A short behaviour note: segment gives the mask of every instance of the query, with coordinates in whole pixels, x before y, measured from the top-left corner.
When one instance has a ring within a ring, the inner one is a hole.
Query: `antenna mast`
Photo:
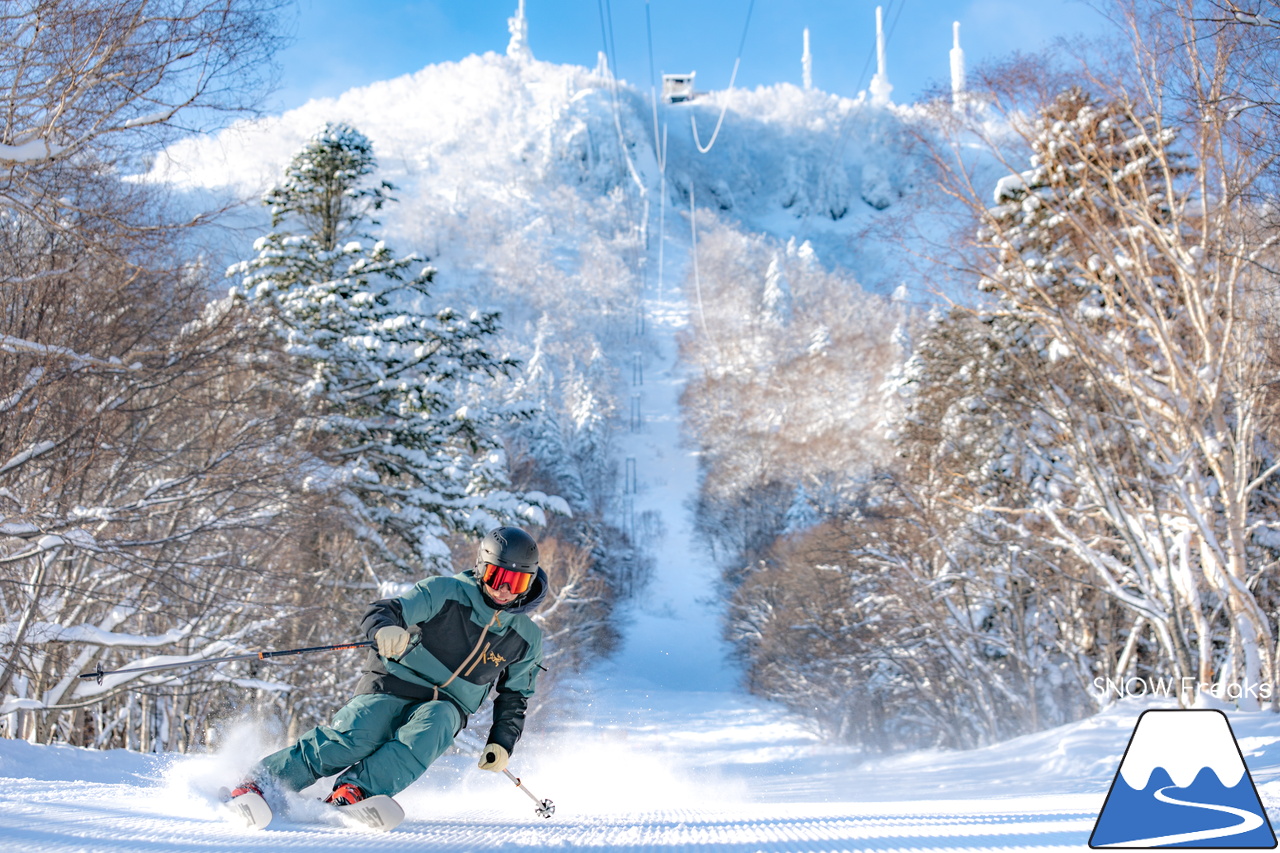
[[[508,19],[508,26],[511,36],[507,49],[507,54],[510,58],[521,61],[530,61],[534,59],[528,40],[528,27],[525,12],[525,0],[519,0],[518,8],[515,16]]]
[[[963,101],[965,89],[965,65],[964,54],[960,44],[960,24],[957,20],[953,25],[953,46],[950,52],[950,65],[953,105],[958,106]]]
[[[888,79],[887,70],[885,41],[883,23],[883,7],[877,6],[876,11],[876,35],[877,71],[871,82],[870,88],[873,103],[882,106],[890,103],[890,96],[893,88]]]
[[[813,88],[812,79],[812,57],[810,49],[810,30],[806,27],[803,31],[803,51],[801,59],[802,65],[802,74],[803,88],[808,90]]]

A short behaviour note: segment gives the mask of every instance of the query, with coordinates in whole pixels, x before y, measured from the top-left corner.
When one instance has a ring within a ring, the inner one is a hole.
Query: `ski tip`
[[[259,830],[266,828],[271,822],[273,815],[269,805],[260,795],[250,792],[231,798],[229,789],[221,788],[220,795],[223,806],[232,821],[250,829]]]

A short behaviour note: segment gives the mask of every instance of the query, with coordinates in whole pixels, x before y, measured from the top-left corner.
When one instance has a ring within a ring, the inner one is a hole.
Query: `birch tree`
[[[1172,21],[1129,16],[1136,59],[1127,76],[1094,80],[1098,95],[1067,91],[1031,121],[1011,121],[1031,153],[1029,168],[1014,166],[995,189],[993,204],[971,194],[982,223],[979,243],[989,251],[983,287],[997,297],[1008,358],[1018,359],[1030,385],[1010,390],[1026,402],[1023,454],[1038,461],[1036,512],[1050,526],[1052,540],[1087,562],[1097,582],[1156,631],[1173,674],[1207,684],[1256,686],[1275,679],[1272,628],[1256,593],[1259,578],[1274,567],[1268,533],[1275,523],[1274,455],[1262,426],[1272,404],[1265,329],[1271,317],[1272,241],[1254,201],[1266,164],[1241,144],[1232,104],[1232,44],[1216,34],[1199,32],[1191,3]],[[1257,692],[1241,697],[1242,705],[1256,704]]]
[[[182,720],[182,698],[126,694],[120,683],[96,685],[73,678],[80,668],[166,643],[180,653],[194,654],[248,627],[236,622],[230,592],[253,592],[252,572],[236,577],[247,554],[230,545],[228,532],[260,529],[279,513],[270,418],[236,408],[257,406],[259,383],[234,351],[246,344],[226,310],[206,310],[210,281],[182,246],[181,234],[206,217],[171,213],[162,191],[127,177],[165,139],[254,107],[275,43],[272,4],[253,2],[50,2],[7,2],[0,11],[0,107],[6,116],[0,140],[0,431],[0,589],[6,615],[0,634],[0,722],[6,734],[83,743],[146,745],[192,738],[192,728],[156,722]],[[204,623],[194,618],[202,602],[212,607]]]

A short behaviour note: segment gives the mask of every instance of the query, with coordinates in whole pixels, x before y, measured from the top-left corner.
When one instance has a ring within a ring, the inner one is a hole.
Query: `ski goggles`
[[[484,564],[483,582],[492,589],[498,590],[506,585],[513,595],[521,595],[529,589],[534,575],[530,573],[521,572],[491,564]]]

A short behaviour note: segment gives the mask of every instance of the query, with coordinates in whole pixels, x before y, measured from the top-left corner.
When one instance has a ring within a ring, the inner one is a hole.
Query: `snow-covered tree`
[[[128,177],[168,139],[217,126],[228,112],[255,110],[279,35],[272,23],[278,3],[241,0],[211,4],[172,0],[132,3],[20,0],[0,9],[0,103],[8,117],[0,148],[0,500],[0,730],[6,736],[104,746],[181,749],[200,741],[209,711],[227,702],[227,678],[205,669],[174,690],[171,676],[110,679],[102,685],[75,676],[101,662],[105,669],[161,648],[175,655],[210,654],[232,642],[253,642],[263,620],[245,620],[243,604],[287,583],[267,556],[293,503],[282,481],[291,461],[278,449],[279,414],[264,409],[269,389],[246,354],[253,336],[225,303],[207,305],[213,281],[192,250],[216,211],[200,203],[178,206],[165,187]]]
[[[797,488],[803,486],[810,504],[833,511],[884,450],[879,428],[881,383],[896,354],[890,334],[899,309],[864,290],[846,273],[824,271],[809,243],[776,245],[699,211],[699,222],[710,221],[698,240],[699,278],[685,283],[696,316],[681,340],[683,357],[702,368],[702,374],[687,384],[681,404],[701,447],[704,472],[698,503],[699,526],[730,561],[752,563],[793,521]]]
[[[981,239],[991,252],[991,267],[981,286],[997,296],[1000,355],[1022,379],[1000,392],[1015,397],[1020,411],[992,474],[1018,481],[1033,490],[1033,504],[1003,507],[1048,522],[1045,538],[1088,564],[1094,581],[1154,631],[1171,672],[1202,684],[1261,683],[1272,675],[1271,626],[1254,592],[1255,577],[1273,559],[1254,534],[1275,524],[1274,455],[1260,429],[1268,400],[1260,258],[1266,249],[1203,124],[1184,141],[1160,114],[1121,97],[1101,101],[1078,90],[1062,94],[1026,131],[1032,167],[999,181],[993,207],[985,211]]]
[[[313,402],[313,416],[296,427],[318,437],[323,464],[305,477],[311,487],[334,488],[351,510],[360,535],[376,545],[382,560],[405,570],[444,569],[449,553],[443,539],[454,530],[482,533],[501,522],[544,523],[543,509],[561,503],[540,493],[511,491],[500,427],[505,420],[526,414],[522,408],[489,403],[483,387],[513,372],[517,362],[494,351],[499,326],[496,312],[463,312],[433,304],[429,286],[436,272],[416,255],[398,256],[366,233],[373,213],[390,200],[390,184],[369,184],[376,165],[369,140],[349,125],[327,124],[296,154],[280,183],[264,197],[271,210],[273,230],[256,242],[257,257],[233,266],[228,274],[242,278],[235,292],[261,312],[261,321],[279,337],[292,390]]]

